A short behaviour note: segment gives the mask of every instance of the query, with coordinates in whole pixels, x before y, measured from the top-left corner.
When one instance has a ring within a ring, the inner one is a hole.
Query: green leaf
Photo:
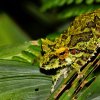
[[[38,64],[39,66],[39,58],[41,54],[40,51],[41,53],[41,46],[37,45],[39,46],[33,45],[32,41],[28,41],[30,42],[26,42],[23,44],[17,45],[13,45],[1,46],[0,51],[1,51],[0,54],[0,59],[10,59],[11,60],[12,59],[13,60],[25,62],[37,65]]]
[[[17,24],[15,24],[15,23],[8,15],[4,13],[0,13],[0,47],[1,45],[14,44],[20,44],[26,42],[24,41],[29,41],[30,40],[28,36],[26,36],[26,34],[19,28]]]
[[[6,59],[10,58],[15,55],[17,55],[21,53],[21,51],[26,49],[32,44],[29,42],[25,42],[25,43],[18,45],[8,45],[0,46],[0,59]]]
[[[57,33],[54,33],[47,35],[47,38],[53,41],[55,40],[55,38],[59,37],[61,33],[59,32],[55,32]]]
[[[86,89],[84,90],[78,98],[77,100],[99,100],[100,98],[100,76],[99,74],[98,76],[94,82]],[[95,98],[99,98],[99,99],[97,99]]]
[[[65,5],[66,5],[66,8],[69,4],[71,9],[71,5],[73,9],[73,4],[75,6],[76,5],[77,6],[77,4],[81,4],[84,3],[84,0],[42,0],[42,5],[41,10],[42,12],[46,12],[48,10],[53,9],[57,9],[57,7],[63,7]],[[85,4],[89,4],[88,5],[95,3],[94,2],[99,3],[100,1],[100,0],[85,0]],[[80,8],[80,7],[76,7],[79,8]],[[84,9],[83,7],[82,9]],[[96,5],[97,4],[95,4],[95,5]],[[58,8],[58,9],[59,9],[60,8]]]
[[[40,46],[38,45],[30,45],[28,49],[28,51],[32,52],[32,54],[34,54],[36,56],[40,56],[41,54],[40,55],[41,51],[41,44]]]
[[[51,79],[51,77],[49,77],[41,73],[40,72],[38,68],[35,67],[37,66],[32,66],[31,64],[23,63],[24,62],[19,62],[7,60],[0,60],[0,100],[46,100],[50,94],[50,90],[52,82]]]
[[[75,5],[70,9],[70,7],[69,7],[65,9],[55,17],[59,19],[61,20],[62,19],[72,18],[71,17],[77,16],[86,12],[87,12],[100,8],[100,5],[87,5],[89,6],[85,5],[81,4],[83,5],[77,5],[79,6]],[[80,9],[79,10],[79,8],[80,8]],[[83,10],[83,8],[84,8],[84,9]]]
[[[63,6],[66,2],[66,0],[42,0],[42,4],[41,11],[44,12],[48,9],[49,9],[59,6]]]

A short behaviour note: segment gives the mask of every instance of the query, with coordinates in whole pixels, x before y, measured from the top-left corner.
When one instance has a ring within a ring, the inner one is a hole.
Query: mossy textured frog
[[[43,55],[42,55],[40,63],[40,67],[46,70],[57,69],[57,73],[53,78],[53,80],[57,80],[60,76],[60,75],[64,74],[65,78],[66,77],[69,71],[74,68],[79,73],[80,73],[80,69],[91,57],[95,53],[97,48],[100,47],[100,9],[99,9],[92,12],[81,15],[80,16],[75,18],[75,19],[71,24],[67,30],[68,31],[66,31],[59,36],[61,37],[56,38],[55,41],[51,41],[47,39],[42,39],[42,46],[43,52],[42,50]]]

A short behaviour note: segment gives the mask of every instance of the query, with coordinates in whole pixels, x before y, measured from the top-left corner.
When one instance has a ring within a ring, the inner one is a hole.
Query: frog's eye
[[[64,51],[60,53],[59,54],[59,55],[63,55],[67,52]]]
[[[56,59],[57,59],[57,56],[55,55],[51,55],[53,56],[50,56],[49,60]]]

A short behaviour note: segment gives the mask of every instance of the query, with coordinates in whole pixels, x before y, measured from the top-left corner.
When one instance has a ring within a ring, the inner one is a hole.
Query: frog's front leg
[[[74,62],[73,62],[71,66],[76,70],[78,74],[77,78],[82,78],[84,75],[85,74],[80,71],[80,70],[83,65],[84,62],[82,60],[78,59]]]
[[[69,66],[73,68],[77,71],[78,75],[80,75],[81,72],[80,72],[80,69],[81,68],[80,65],[78,63],[80,63],[81,64],[81,61],[78,59],[76,57],[72,56],[66,58],[65,60],[67,64],[67,66]],[[79,62],[77,63],[77,62]]]

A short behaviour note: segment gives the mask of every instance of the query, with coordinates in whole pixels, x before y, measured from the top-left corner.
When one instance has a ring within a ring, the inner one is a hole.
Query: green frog
[[[54,82],[54,86],[57,82],[57,81],[61,75],[64,75],[64,77],[67,77],[69,72],[73,69],[75,69],[79,76],[81,72],[81,70],[80,72],[81,67],[85,65],[88,60],[93,56],[96,51],[96,49],[100,47],[100,9],[95,10],[95,11],[80,15],[81,16],[76,17],[74,21],[71,24],[67,30],[63,32],[60,36],[53,41],[51,41],[47,39],[42,39],[42,54],[40,62],[40,68],[50,71],[51,70],[55,70],[56,72],[56,74],[52,76]],[[54,90],[53,88],[52,92]]]

